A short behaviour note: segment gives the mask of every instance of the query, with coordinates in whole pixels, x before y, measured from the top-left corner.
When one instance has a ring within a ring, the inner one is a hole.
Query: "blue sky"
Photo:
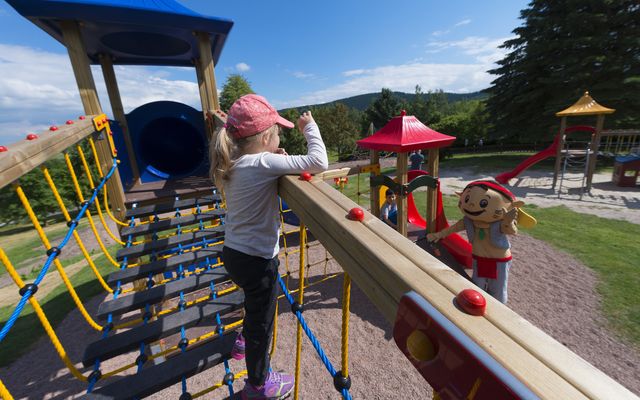
[[[229,74],[240,73],[248,79],[256,92],[265,96],[278,108],[320,103],[379,90],[383,87],[412,93],[417,83],[426,91],[439,89],[461,93],[485,89],[493,78],[485,72],[506,54],[498,46],[513,35],[512,30],[520,25],[519,13],[528,3],[522,0],[381,1],[331,0],[314,2],[239,0],[228,1],[184,0],[180,3],[202,14],[229,18],[235,23],[215,70],[220,89]],[[25,134],[73,118],[83,112],[66,52],[62,45],[16,13],[7,3],[0,1],[0,144],[7,144],[23,138]],[[126,112],[150,101],[172,100],[186,103],[200,109],[194,70],[182,68],[117,67],[116,71]],[[93,69],[105,112],[110,113],[100,71]]]

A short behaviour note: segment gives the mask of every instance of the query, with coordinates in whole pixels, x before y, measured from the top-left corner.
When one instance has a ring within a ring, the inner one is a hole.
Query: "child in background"
[[[386,198],[385,202],[381,208],[380,213],[380,218],[387,224],[397,230],[397,211],[396,196],[393,190],[388,189],[385,193]]]
[[[424,162],[425,156],[421,154],[421,150],[417,150],[413,152],[412,152],[410,156],[409,157],[410,165],[411,165],[410,169],[413,170],[421,170],[422,163]]]
[[[248,375],[242,395],[242,399],[279,399],[289,395],[294,385],[294,379],[292,375],[270,371],[269,348],[272,335],[274,315],[278,291],[277,281],[280,225],[277,189],[277,181],[280,176],[305,172],[318,173],[328,169],[327,153],[318,128],[310,112],[304,112],[298,121],[298,127],[307,140],[307,155],[289,156],[279,145],[279,134],[282,128],[293,128],[294,124],[281,117],[273,107],[261,96],[250,94],[240,98],[229,109],[227,122],[210,144],[211,176],[225,197],[227,208],[225,223],[225,241],[223,251],[224,264],[233,281],[245,292],[245,316],[242,333],[238,337],[231,356],[241,360],[243,348],[245,353]]]

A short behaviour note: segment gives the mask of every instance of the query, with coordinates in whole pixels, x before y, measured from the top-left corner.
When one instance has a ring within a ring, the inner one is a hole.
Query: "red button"
[[[463,310],[469,314],[477,316],[483,316],[486,310],[486,301],[481,293],[473,289],[464,289],[456,296],[456,300],[458,304]]]
[[[57,131],[59,128],[56,126],[52,126],[48,129],[51,131]]]
[[[349,212],[347,216],[348,219],[356,221],[363,221],[364,219],[364,211],[360,208],[352,208]]]
[[[300,174],[300,180],[309,181],[311,180],[312,176],[309,172],[304,172]]]
[[[27,140],[34,140],[38,138],[38,135],[31,133],[32,134],[28,134],[26,137]]]
[[[0,152],[4,152],[8,151],[8,148],[5,146],[0,146]]]

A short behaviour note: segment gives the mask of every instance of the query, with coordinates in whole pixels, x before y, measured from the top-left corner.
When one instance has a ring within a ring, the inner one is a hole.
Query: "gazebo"
[[[439,148],[451,145],[457,137],[440,133],[426,126],[414,116],[408,116],[404,109],[399,116],[393,118],[382,128],[370,136],[357,142],[360,147],[372,150],[371,157],[371,164],[376,165],[379,161],[379,151],[397,152],[397,176],[395,184],[401,189],[397,191],[398,201],[398,220],[397,229],[402,235],[407,236],[407,196],[413,189],[425,185],[429,186],[427,201],[427,229],[431,232],[436,230],[437,190],[436,181],[432,179],[434,184],[416,182],[420,177],[414,178],[411,185],[408,181],[408,153],[414,150],[428,150],[428,174],[437,180],[439,160]],[[371,211],[374,215],[379,216],[379,195],[377,191],[372,190],[371,197]],[[386,176],[385,182],[394,182]],[[378,182],[372,177],[372,185]]]
[[[563,146],[563,139],[566,128],[566,117],[588,116],[593,115],[597,117],[596,123],[595,132],[592,138],[589,150],[593,156],[589,159],[589,163],[587,171],[587,193],[591,188],[593,175],[597,159],[597,152],[599,147],[602,130],[604,123],[604,116],[615,112],[615,109],[605,107],[597,103],[590,95],[587,90],[576,103],[562,111],[556,113],[556,117],[561,117],[561,124],[559,136],[561,140],[557,150],[553,182],[552,186],[555,187],[560,170],[561,162],[561,153]]]

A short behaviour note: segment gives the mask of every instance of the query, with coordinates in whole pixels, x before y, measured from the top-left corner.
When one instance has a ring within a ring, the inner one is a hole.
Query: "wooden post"
[[[592,184],[593,175],[595,171],[595,168],[597,160],[597,154],[599,147],[604,120],[605,117],[603,113],[597,116],[596,126],[596,130],[594,136],[591,141],[590,149],[591,153],[589,156],[589,164],[587,172],[587,186],[586,191],[590,192]]]
[[[397,231],[404,236],[407,237],[407,196],[399,193],[397,195]],[[397,182],[401,185],[406,185],[408,179],[407,175],[408,167],[408,157],[407,153],[397,153]]]
[[[97,115],[102,114],[102,111],[87,55],[77,22],[73,21],[61,21],[63,39],[67,48],[76,81],[79,91],[85,114],[92,115]],[[107,187],[115,214],[119,219],[123,218],[126,211],[124,204],[124,192],[120,178],[119,172],[117,169],[107,183]],[[102,169],[106,173],[112,166],[111,161],[112,159],[108,141],[106,139],[97,141],[96,143]]]
[[[371,213],[375,216],[379,218],[380,216],[380,204],[379,187],[370,186],[370,207]],[[370,165],[375,165],[379,163],[379,151],[375,150],[371,150],[370,155]],[[370,174],[370,179],[378,174],[373,170]]]
[[[216,84],[214,64],[211,49],[211,39],[209,34],[205,32],[196,32],[196,36],[198,37],[198,41],[200,56],[198,60],[200,70],[196,71],[198,75],[201,96],[205,97],[201,100],[202,104],[207,106],[208,110],[203,110],[205,117],[205,124],[207,111],[215,111],[220,109]],[[209,138],[213,137],[214,131],[212,126],[207,125],[207,133]],[[202,87],[204,85],[204,94]]]
[[[203,78],[202,69],[201,63],[197,59],[193,61],[195,66],[200,98],[202,107],[203,115],[206,117],[207,112],[213,109],[209,103],[209,98],[207,94],[206,86]]]
[[[552,189],[556,189],[555,188],[558,178],[560,171],[562,159],[562,151],[564,147],[564,143],[565,141],[564,137],[566,128],[566,115],[561,118],[560,130],[558,134],[558,146],[556,152],[556,157],[554,169],[554,174],[552,186]]]
[[[133,175],[134,182],[139,182],[140,175],[130,134],[120,94],[114,69],[112,56],[108,54],[100,54],[100,61],[108,95],[114,118],[119,122],[123,135]]]
[[[430,233],[436,232],[436,224],[437,202],[438,201],[437,194],[437,189],[428,188],[427,195],[427,231]],[[434,178],[438,178],[439,172],[439,148],[430,148],[428,152],[428,173]]]

